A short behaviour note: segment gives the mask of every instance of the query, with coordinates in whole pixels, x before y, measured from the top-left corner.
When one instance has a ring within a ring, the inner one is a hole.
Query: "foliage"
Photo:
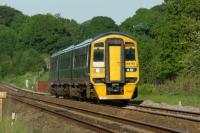
[[[200,76],[198,75],[186,75],[188,76],[183,75],[178,77],[174,80],[167,80],[166,79],[165,84],[158,85],[156,86],[158,90],[162,91],[160,92],[176,93],[186,95],[199,95],[200,93],[200,81],[199,83],[200,79]]]
[[[7,26],[1,25],[0,26],[0,54],[4,54],[9,55],[11,56],[14,50],[17,40],[17,36],[15,32],[11,29],[6,27]]]
[[[198,63],[199,57],[198,47],[200,42],[197,38],[200,28],[199,20],[200,16],[200,4],[199,0],[193,0],[189,1],[185,0],[166,0],[162,5],[156,6],[150,9],[139,9],[134,16],[129,18],[120,25],[121,30],[130,34],[138,41],[139,45],[140,55],[141,73],[141,77],[142,83],[164,83],[165,80],[172,80],[176,78],[183,73],[187,74],[193,72],[198,72],[200,68]]]
[[[155,91],[157,91],[154,85],[149,84],[145,84],[141,86],[140,85],[139,93],[143,95],[147,95],[153,93],[158,93]]]
[[[19,74],[23,74],[27,72],[39,72],[42,68],[44,69],[46,67],[45,62],[38,52],[35,50],[33,49],[29,49],[23,52],[20,52],[16,53],[13,59],[13,63],[15,66],[16,67],[12,69],[14,69],[14,73]]]
[[[196,75],[200,75],[200,32],[195,32],[194,35],[191,36],[192,40],[194,40],[192,44],[188,44],[190,48],[189,52],[186,54],[184,59],[183,62],[184,69],[183,72],[185,75],[189,74]]]
[[[112,19],[107,17],[99,16],[100,17],[95,17],[90,20],[83,23],[80,28],[81,28],[82,37],[85,39],[89,38],[102,33],[112,31],[118,31],[118,27]]]
[[[150,100],[154,101],[152,102],[160,103],[164,104],[165,103],[169,104],[178,105],[181,100],[182,105],[185,106],[195,106],[200,107],[200,101],[199,103],[200,98],[199,95],[195,95],[195,94],[191,96],[192,95],[186,95],[174,93],[167,93],[165,92],[159,93],[157,89],[156,91],[155,91],[151,93],[146,94],[142,93],[144,91],[140,91],[139,94],[138,100],[139,99],[141,99],[145,101]]]
[[[22,16],[22,13],[21,12],[10,7],[4,6],[0,6],[0,17],[1,15],[0,20],[0,24],[7,25],[5,26],[10,26],[13,21],[14,21],[15,16],[21,14]]]
[[[19,31],[25,22],[27,17],[21,13],[21,12],[10,7],[4,6],[0,6],[0,24],[2,24],[6,26],[10,27],[17,31]]]
[[[64,27],[63,22],[60,21],[53,16],[48,14],[49,15],[36,15],[32,17],[29,18],[27,23],[24,26],[22,30],[19,34],[20,39],[18,46],[18,48],[33,48],[40,52],[47,53],[52,53],[65,46],[70,44],[71,42],[71,35],[69,31]]]
[[[45,72],[39,79],[39,81],[45,81],[49,80],[49,72]]]
[[[6,77],[1,80],[1,82],[10,83],[11,83],[23,88],[26,88],[26,83],[25,83],[27,79],[29,82],[29,88],[26,89],[36,90],[35,89],[35,84],[38,77],[38,73],[34,72],[28,72],[22,75],[16,75],[10,74],[6,76]]]
[[[10,57],[11,56],[5,55],[0,55],[0,63],[1,61],[0,66],[0,79],[7,75],[10,71],[12,68],[12,61]]]
[[[159,82],[162,80],[158,72],[161,72],[161,68],[162,68],[160,61],[160,56],[162,52],[161,46],[158,42],[156,38],[157,36],[157,29],[158,29],[163,25],[164,21],[167,18],[165,17],[166,11],[162,8],[165,8],[162,6],[157,6],[153,8],[149,10],[150,9],[139,9],[134,16],[129,18],[120,25],[121,32],[122,31],[130,34],[137,40],[139,47],[139,55],[141,70],[140,76],[141,76],[142,83],[150,83]],[[159,22],[155,23],[155,20]]]

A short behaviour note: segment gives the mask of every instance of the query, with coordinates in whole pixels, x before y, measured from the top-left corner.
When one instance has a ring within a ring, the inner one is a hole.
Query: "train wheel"
[[[55,96],[57,93],[55,85],[54,87],[53,85],[50,89],[50,94],[53,96]]]
[[[95,101],[96,104],[101,104],[101,100],[97,99]]]
[[[126,100],[122,101],[122,104],[125,106],[129,104],[130,100]]]
[[[59,98],[59,86],[56,86],[55,89],[55,94],[56,98]]]

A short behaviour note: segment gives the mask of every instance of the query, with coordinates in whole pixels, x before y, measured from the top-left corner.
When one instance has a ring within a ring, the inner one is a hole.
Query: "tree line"
[[[166,0],[161,4],[149,9],[142,8],[138,10],[135,15],[126,19],[125,21],[118,25],[109,17],[98,16],[93,18],[92,19],[80,24],[73,20],[63,18],[58,14],[54,15],[50,14],[39,14],[32,16],[27,16],[15,9],[5,6],[0,6],[0,78],[3,78],[9,74],[22,75],[28,72],[36,72],[46,67],[45,62],[41,55],[44,54],[51,54],[61,49],[73,44],[76,44],[86,39],[101,33],[111,31],[121,31],[130,34],[138,42],[139,48],[139,52],[141,76],[141,83],[162,83],[167,80],[172,80],[181,75],[200,75],[200,0]]]

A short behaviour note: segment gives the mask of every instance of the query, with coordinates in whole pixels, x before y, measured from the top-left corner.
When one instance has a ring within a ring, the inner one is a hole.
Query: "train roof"
[[[68,47],[53,54],[51,57],[55,57],[64,53],[70,51],[81,48],[82,47],[88,46],[89,45],[94,41],[105,36],[115,34],[121,35],[131,38],[133,37],[129,35],[121,32],[106,32],[108,33],[104,33],[96,36],[92,38],[86,40],[76,45],[72,45]]]
[[[125,33],[119,32],[115,32],[111,31],[113,32],[108,32],[98,35],[97,36],[93,38],[93,42],[94,41],[105,36],[115,34],[121,35],[131,38],[133,37]]]

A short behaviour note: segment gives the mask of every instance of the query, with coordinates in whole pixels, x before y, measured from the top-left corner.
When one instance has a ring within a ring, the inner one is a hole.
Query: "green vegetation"
[[[37,80],[43,81],[47,81],[49,78],[49,72],[45,72],[45,73],[41,75],[41,77]]]
[[[129,18],[120,25],[122,31],[132,34],[134,38],[138,41],[140,50],[141,79],[142,83],[164,83],[165,80],[172,80],[183,74],[187,75],[193,71],[199,71],[199,59],[200,51],[198,50],[200,45],[199,35],[200,27],[200,22],[199,18],[200,8],[199,0],[193,0],[189,1],[185,0],[166,0],[162,5],[156,6],[151,9],[139,9],[134,16]],[[193,67],[193,70],[190,68]]]
[[[0,123],[0,132],[3,133],[28,133],[29,131],[27,127],[24,125],[27,125],[19,120],[15,121],[11,127],[12,120],[7,118],[1,122]]]
[[[149,84],[145,84],[141,86],[140,85],[139,93],[139,97],[137,99],[147,100],[151,100],[158,103],[165,103],[174,105],[178,105],[180,101],[183,106],[193,106],[200,107],[200,94],[194,94],[190,95],[186,94],[178,93],[174,91],[170,92],[166,92],[164,89],[166,88],[161,88],[164,90],[160,91],[160,87],[153,85]],[[182,87],[181,89],[178,91],[181,91]],[[165,86],[164,84],[163,86]]]
[[[185,105],[194,105],[199,106],[200,86],[200,40],[200,4],[199,0],[193,0],[189,1],[185,0],[165,0],[165,2],[161,5],[156,6],[150,9],[139,9],[134,16],[129,18],[121,24],[120,28],[123,31],[133,35],[133,37],[139,42],[141,74],[140,72],[141,85],[140,96],[144,99],[151,99],[158,102],[164,102],[176,104],[180,101]]]
[[[21,85],[27,77],[27,73],[40,73],[40,78],[42,73],[46,73],[41,79],[48,79],[47,69],[48,57],[54,52],[73,44],[75,44],[103,32],[112,31],[120,31],[130,34],[139,43],[140,72],[141,86],[149,84],[155,87],[159,94],[165,94],[168,96],[172,95],[176,97],[186,96],[187,97],[197,97],[200,93],[200,77],[200,4],[199,0],[165,0],[162,4],[149,9],[140,8],[135,15],[127,19],[120,25],[116,25],[114,21],[110,18],[101,16],[95,17],[79,25],[75,20],[63,19],[59,14],[55,15],[48,14],[44,15],[39,14],[34,16],[27,16],[12,8],[5,6],[0,6],[0,79],[16,83]],[[151,94],[147,92],[148,96],[154,95],[154,90]]]
[[[14,75],[10,75],[6,76],[2,81],[1,79],[1,82],[10,83],[12,83],[19,86],[19,87],[26,88],[26,83],[25,83],[27,79],[29,82],[29,87],[26,89],[29,89],[34,90],[35,88],[36,79],[37,81],[39,77],[38,73],[30,72],[28,72],[22,75],[16,75],[18,76]]]

